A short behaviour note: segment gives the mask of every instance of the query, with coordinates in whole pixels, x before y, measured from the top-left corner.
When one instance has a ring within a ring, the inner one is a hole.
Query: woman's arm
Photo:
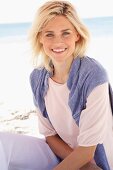
[[[58,135],[53,135],[55,136],[50,136],[46,137],[46,141],[54,153],[62,159],[65,160],[61,162],[58,166],[53,169],[56,170],[64,170],[62,169],[67,170],[65,169],[73,170],[77,170],[74,168],[78,168],[77,169],[81,167],[81,170],[91,170],[92,167],[93,169],[93,167],[98,169],[97,165],[91,164],[93,163],[87,163],[90,162],[93,158],[93,157],[96,146],[90,147],[92,148],[86,147],[79,147],[75,149],[73,149],[64,142]]]
[[[74,150],[60,138],[58,134],[57,134],[53,136],[50,136],[46,137],[46,141],[47,143],[55,154],[63,160],[64,159]]]
[[[95,150],[96,148],[96,146],[86,147],[78,146],[78,147],[73,150],[75,151],[73,151],[69,154],[70,155],[66,157],[58,166],[53,169],[55,170],[77,170],[81,168],[93,159]]]

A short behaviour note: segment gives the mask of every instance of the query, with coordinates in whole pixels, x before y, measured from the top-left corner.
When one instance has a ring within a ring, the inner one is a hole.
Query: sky
[[[25,22],[31,22],[33,19],[36,12],[37,8],[45,2],[48,0],[0,0],[0,23],[8,23]],[[112,3],[113,0],[70,0],[70,1],[74,6],[75,4],[80,17],[84,18],[104,16],[113,16],[113,12]]]

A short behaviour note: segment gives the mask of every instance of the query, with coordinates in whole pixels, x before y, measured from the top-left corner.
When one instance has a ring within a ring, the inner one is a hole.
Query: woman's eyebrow
[[[69,29],[66,29],[62,30],[62,32],[68,31],[72,31]]]
[[[55,31],[45,31],[45,33],[53,33]]]
[[[65,29],[61,30],[61,32],[70,31],[72,30],[69,29]],[[53,33],[55,31],[45,31],[45,33]]]

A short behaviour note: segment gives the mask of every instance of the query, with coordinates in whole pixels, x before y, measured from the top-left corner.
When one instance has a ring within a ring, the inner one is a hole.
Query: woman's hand
[[[84,165],[83,169],[82,167],[81,170],[94,170],[92,169],[97,170],[93,168],[97,167],[96,168],[98,167],[94,164],[89,161],[93,159],[96,146],[85,147],[79,146],[75,148],[74,151],[73,151],[60,163],[52,170],[67,170],[65,169],[74,170],[80,170],[80,166],[81,167]],[[100,170],[100,168],[96,169],[99,170]]]
[[[93,163],[88,163],[81,168],[78,170],[103,170],[95,164]],[[57,167],[52,170],[57,170],[55,169],[60,170],[62,169]]]
[[[82,170],[103,170],[95,164],[93,163],[88,163],[81,168],[79,169]]]

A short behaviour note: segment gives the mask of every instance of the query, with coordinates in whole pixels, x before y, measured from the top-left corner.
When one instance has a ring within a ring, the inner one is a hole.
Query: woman
[[[113,144],[112,113],[109,98],[109,83],[106,72],[102,66],[98,62],[91,58],[85,56],[85,52],[89,38],[89,33],[87,29],[80,20],[74,8],[69,2],[61,1],[51,1],[46,3],[39,9],[32,27],[31,34],[31,38],[34,55],[36,60],[36,64],[38,60],[39,67],[33,70],[30,77],[30,80],[33,93],[34,102],[36,107],[39,120],[39,131],[45,136],[45,140],[27,136],[0,132],[0,170],[65,170],[67,169],[72,170],[97,170],[101,169],[106,170],[113,170],[113,155],[111,152],[113,149]]]
[[[75,9],[69,2],[63,1],[49,1],[42,6],[38,11],[31,30],[31,39],[34,56],[34,60],[37,65],[38,62],[38,68],[34,69],[30,77],[31,85],[33,93],[34,103],[36,107],[39,120],[39,132],[44,135],[47,143],[55,155],[59,157],[61,161],[53,170],[76,170],[82,168],[82,167],[88,169],[88,164],[97,169],[101,168],[104,170],[113,170],[113,153],[109,152],[113,149],[113,130],[112,128],[113,124],[111,107],[109,97],[109,81],[105,69],[95,60],[86,56],[85,53],[89,37],[89,32],[79,18]]]

